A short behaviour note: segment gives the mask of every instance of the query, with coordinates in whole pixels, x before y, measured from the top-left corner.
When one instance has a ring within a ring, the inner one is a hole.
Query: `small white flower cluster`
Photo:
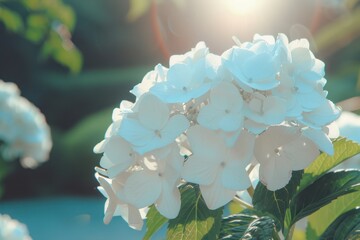
[[[315,58],[306,39],[296,40],[289,43],[286,35],[280,34],[276,37],[255,35],[252,42],[239,43],[219,56],[211,53],[203,42],[198,43],[195,48],[183,55],[175,55],[170,58],[169,69],[159,64],[145,76],[141,83],[135,86],[131,92],[136,96],[136,103],[122,101],[119,108],[114,109],[112,117],[113,122],[108,129],[104,140],[95,146],[94,151],[103,154],[96,176],[101,185],[99,189],[108,199],[105,206],[105,222],[109,222],[114,215],[121,215],[133,228],[140,229],[142,225],[142,218],[147,207],[153,204],[162,215],[170,219],[177,217],[180,207],[180,196],[178,185],[182,182],[191,182],[199,185],[203,197],[209,209],[216,209],[228,203],[238,191],[246,189],[251,185],[247,171],[251,165],[260,164],[259,172],[260,180],[270,190],[276,190],[283,187],[289,182],[293,170],[303,169],[319,155],[320,150],[333,155],[333,146],[327,134],[328,130],[326,126],[338,118],[340,111],[332,102],[326,99],[327,92],[323,90],[326,81],[324,77],[324,63]]]
[[[33,168],[48,159],[52,144],[50,130],[42,113],[31,103],[25,98],[20,96],[20,92],[18,88],[14,83],[0,81],[0,141],[2,142],[0,155],[6,160],[12,160],[19,157],[23,167]]]
[[[18,221],[11,218],[10,216],[6,215],[1,215],[0,213],[0,239],[3,240],[32,240],[32,239],[29,235],[28,229],[27,228],[23,223],[18,222]]]

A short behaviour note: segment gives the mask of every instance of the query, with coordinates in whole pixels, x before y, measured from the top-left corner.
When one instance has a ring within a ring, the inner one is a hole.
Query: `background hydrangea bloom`
[[[11,160],[19,157],[23,166],[32,168],[47,160],[52,146],[52,142],[50,133],[50,129],[46,122],[44,115],[40,111],[40,110],[27,100],[19,95],[19,91],[14,83],[8,83],[0,81],[0,138],[4,143],[1,149],[1,152],[5,160]]]
[[[0,239],[7,240],[32,240],[32,239],[29,234],[27,227],[23,224],[7,215],[1,215],[0,213]]]

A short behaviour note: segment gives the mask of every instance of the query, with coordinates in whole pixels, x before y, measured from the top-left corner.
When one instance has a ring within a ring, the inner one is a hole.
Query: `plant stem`
[[[251,197],[252,199],[254,194],[254,190],[253,186],[250,186],[247,190],[248,193]]]
[[[272,236],[274,240],[281,240],[280,236],[279,235],[279,234],[274,231],[273,234],[273,236]]]
[[[233,200],[237,202],[241,205],[247,208],[252,209],[253,209],[253,206],[250,204],[239,198],[235,196]]]
[[[289,231],[285,239],[286,240],[291,240],[292,239],[295,227],[295,224],[293,224],[289,230]]]

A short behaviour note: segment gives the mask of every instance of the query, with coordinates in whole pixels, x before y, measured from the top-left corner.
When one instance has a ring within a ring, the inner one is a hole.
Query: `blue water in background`
[[[133,240],[142,239],[146,229],[146,225],[144,224],[142,231],[137,231],[129,228],[126,222],[120,217],[115,217],[108,226],[103,223],[103,212],[105,199],[96,198],[74,197],[58,197],[56,198],[45,198],[0,202],[0,213],[9,215],[13,218],[27,225],[33,240]],[[151,240],[158,240],[165,239],[166,229],[162,229]]]

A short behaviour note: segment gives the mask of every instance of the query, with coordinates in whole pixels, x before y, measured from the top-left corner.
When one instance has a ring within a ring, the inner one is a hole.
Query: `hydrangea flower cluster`
[[[38,108],[36,107],[26,99],[20,96],[20,92],[18,88],[14,83],[0,81],[0,131],[1,151],[0,153],[5,160],[11,160],[19,158],[21,163],[24,167],[33,168],[48,159],[52,144],[50,129],[46,122],[45,118]]]
[[[0,239],[7,240],[32,240],[32,239],[29,235],[27,227],[23,224],[11,218],[10,216],[6,215],[1,215],[0,213]]]
[[[204,199],[209,209],[216,209],[228,203],[240,191],[249,188],[251,184],[247,171],[259,163],[259,180],[273,191],[284,187],[289,181],[294,170],[304,169],[322,152],[333,154],[333,147],[328,135],[328,125],[339,117],[340,111],[333,103],[326,98],[327,94],[323,89],[326,82],[323,62],[315,58],[309,47],[309,42],[305,39],[296,40],[289,43],[287,38],[283,33],[276,37],[255,35],[252,42],[241,43],[237,40],[235,45],[220,56],[210,53],[204,42],[198,43],[195,48],[183,55],[172,55],[168,68],[159,64],[145,76],[141,83],[135,86],[131,91],[136,97],[135,103],[124,101],[113,111],[112,122],[105,134],[105,139],[95,146],[94,151],[103,154],[96,175],[100,185],[99,190],[108,198],[105,207],[105,223],[109,222],[113,216],[122,216],[134,229],[141,229],[147,207],[153,204],[162,215],[170,219],[174,218],[178,215],[180,207],[180,196],[178,185],[185,182],[198,184]]]

